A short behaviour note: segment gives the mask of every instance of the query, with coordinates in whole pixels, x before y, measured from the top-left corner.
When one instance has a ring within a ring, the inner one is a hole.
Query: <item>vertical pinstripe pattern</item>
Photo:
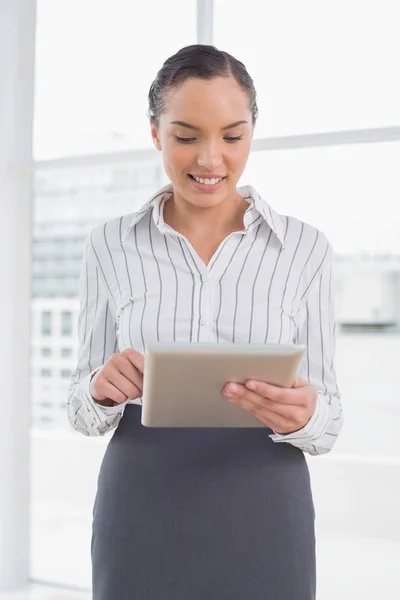
[[[325,380],[324,355],[323,332],[323,328],[322,309],[322,292],[323,288],[320,282],[319,289],[319,313],[320,331],[321,353],[321,367],[322,369],[321,378],[324,389],[325,394],[329,394]]]
[[[85,309],[83,315],[81,314],[84,318],[85,325],[84,326],[84,332],[83,336],[85,340],[86,339],[87,329],[88,315],[89,316],[88,304],[90,295],[89,294],[89,272],[87,264],[85,266],[86,283],[85,298]],[[96,277],[98,273],[97,267],[96,270]]]
[[[190,331],[190,341],[193,342],[194,315],[194,303],[195,283],[195,279],[194,274],[191,268],[187,259],[183,244],[179,237],[179,244],[181,249],[182,255],[186,263],[188,271],[189,271],[192,277],[192,281],[191,306]]]
[[[301,284],[303,275],[305,270],[309,263],[309,262],[315,251],[320,233],[317,229],[315,232],[315,239],[311,250],[307,259],[304,263],[303,267],[300,273],[300,275],[298,279],[298,283],[295,295],[294,295],[292,303],[292,309],[293,311],[295,301]]]
[[[268,337],[270,322],[270,305],[271,293],[271,289],[275,275],[278,270],[279,262],[282,254],[283,246],[279,250],[279,251],[271,278],[269,285],[267,296],[267,319],[265,339],[265,343],[267,343],[269,336]],[[287,233],[288,223],[288,218],[286,221],[286,227],[285,238]]]
[[[107,250],[109,254],[112,266],[115,276],[115,280],[116,280],[119,292],[120,301],[122,302],[122,300],[121,289],[119,279],[116,270],[112,253],[111,253],[107,238],[106,230],[107,228],[107,223],[105,223],[104,226],[103,230],[104,240]]]
[[[231,265],[234,258],[239,248],[243,241],[244,237],[242,235],[230,259],[228,264],[225,269],[219,280],[219,306],[216,321],[216,340],[218,344],[220,340],[219,322],[220,318],[222,305],[222,300],[223,290],[222,281]]]
[[[236,323],[238,308],[238,297],[239,285],[243,272],[245,266],[255,242],[256,242],[261,226],[260,224],[257,228],[254,238],[247,254],[246,255],[236,283],[235,294],[235,304],[234,317],[232,331],[232,342],[235,343]],[[254,302],[254,297],[253,300]]]
[[[312,418],[303,430],[286,436],[272,435],[273,441],[290,443],[312,454],[321,454],[330,450],[342,426],[342,406],[334,369],[335,327],[331,266],[332,249],[325,235],[310,225],[275,212],[250,185],[237,190],[248,201],[249,207],[245,214],[243,231],[233,233],[224,240],[206,267],[186,238],[171,229],[163,220],[163,207],[172,195],[172,186],[166,186],[137,213],[118,218],[94,229],[85,246],[80,288],[81,306],[78,322],[79,342],[78,364],[72,378],[68,401],[68,416],[73,427],[86,435],[99,435],[117,426],[127,403],[112,407],[103,407],[95,403],[89,393],[90,378],[114,353],[132,347],[143,353],[148,343],[156,341],[179,341],[227,343],[298,343],[307,345],[307,352],[298,375],[308,379],[318,392],[317,408]],[[141,404],[140,400],[126,402]]]
[[[132,347],[133,347],[132,335],[131,336],[132,330],[132,320],[134,304],[132,299],[131,301],[130,306],[129,324],[128,328],[129,340],[129,346]]]
[[[201,281],[199,293],[199,305],[198,314],[201,315],[202,315],[202,302],[203,294],[204,282],[202,278]],[[200,340],[200,327],[198,327],[197,341],[199,344]]]
[[[160,316],[161,306],[163,298],[163,289],[161,276],[160,267],[154,251],[154,249],[151,230],[152,230],[152,221],[153,220],[149,219],[149,239],[150,245],[152,252],[153,258],[156,264],[158,273],[159,287],[159,300],[157,314],[157,341],[160,341],[160,334],[159,330],[160,320]]]
[[[117,307],[117,303],[112,293],[109,285],[108,280],[104,272],[104,270],[102,264],[99,260],[99,257],[97,253],[93,244],[93,239],[91,242],[91,246],[94,254],[97,260],[97,263],[102,274],[109,293],[109,296],[112,300],[115,307]]]
[[[327,246],[324,257],[322,258],[321,262],[318,266],[310,282],[304,292],[303,291],[302,299],[306,296],[309,290],[315,279],[318,275],[320,272],[321,267],[325,260],[328,252],[329,251],[329,247]]]
[[[168,245],[168,237],[164,236],[165,247],[171,267],[172,267],[175,279],[175,302],[174,306],[173,327],[173,340],[175,343],[176,339],[177,314],[178,300],[178,292],[179,288],[178,281],[177,270],[171,257]]]
[[[225,249],[226,243],[227,245],[228,237],[220,246],[219,250],[217,252],[216,256],[211,259],[209,266],[209,272],[211,275],[211,270],[212,272],[214,266],[217,262],[220,256]]]
[[[120,246],[123,253],[126,267],[126,271],[129,283],[130,295],[132,296],[133,292],[132,289],[132,285],[129,271],[126,253],[124,247],[122,243],[122,229],[123,217],[121,217],[120,220],[119,226]]]
[[[204,285],[203,278],[202,274],[199,268],[196,260],[193,256],[191,249],[191,245],[185,240],[186,247],[194,267],[196,270],[199,277],[200,284],[199,297],[199,307],[198,312],[199,318],[202,314],[202,294]],[[193,277],[193,286],[192,299],[194,303],[195,283],[195,278]],[[201,341],[200,340],[200,329],[198,326],[197,338],[197,342]],[[193,271],[191,268],[192,276],[193,276]],[[189,264],[187,260],[188,267]],[[192,336],[191,339],[192,342]],[[186,260],[186,255],[185,258]]]
[[[288,286],[289,279],[290,279],[294,263],[302,240],[304,229],[304,223],[301,223],[301,229],[298,242],[291,261],[289,270],[288,271],[285,283],[285,285],[282,298],[282,305],[284,305],[285,301],[286,294]],[[279,339],[278,343],[281,343],[282,337],[282,318],[281,321],[281,326]],[[289,226],[289,222],[288,220],[288,224]]]
[[[107,337],[107,330],[108,312],[108,308],[109,302],[107,299],[106,302],[104,328],[103,347],[102,364],[106,363],[105,362],[106,357]]]
[[[261,259],[259,263],[256,275],[253,282],[252,289],[251,309],[251,313],[249,333],[249,343],[251,343],[251,337],[253,325],[253,316],[255,301],[255,288],[259,274],[260,272],[264,257],[268,248],[272,233],[272,230],[270,230],[268,238],[265,244]]]
[[[310,345],[309,347],[310,337],[309,324],[310,320],[309,309],[307,304],[306,309],[306,324],[305,322],[306,330],[306,335],[307,357],[307,379],[310,380],[310,366],[311,362],[310,351]]]
[[[135,228],[134,233],[136,253],[140,260],[141,272],[143,280],[144,288],[144,296],[143,307],[141,315],[140,324],[140,331],[142,343],[143,349],[145,346],[143,327],[144,314],[146,309],[147,297],[147,286],[144,268],[142,256],[138,249],[137,232],[137,228]]]
[[[94,321],[96,321],[98,304],[99,296],[99,285],[98,274],[98,270],[96,267],[96,297],[95,304]],[[92,371],[91,362],[90,362],[92,354],[93,331],[93,330],[93,327],[90,335],[89,350],[89,358],[88,362],[89,370]]]

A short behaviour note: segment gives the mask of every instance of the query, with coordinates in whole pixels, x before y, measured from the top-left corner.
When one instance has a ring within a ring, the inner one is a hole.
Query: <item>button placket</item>
[[[209,341],[210,334],[209,331],[209,325],[210,321],[209,317],[210,301],[210,290],[209,275],[202,277],[202,284],[200,292],[202,294],[201,303],[201,314],[199,314],[198,323],[199,330],[198,334],[198,338],[199,342],[205,342]]]

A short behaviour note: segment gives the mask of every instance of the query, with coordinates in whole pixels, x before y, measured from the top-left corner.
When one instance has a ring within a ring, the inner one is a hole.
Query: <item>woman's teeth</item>
[[[221,181],[224,178],[218,178],[206,179],[193,176],[194,179],[198,182],[205,185],[214,185]]]

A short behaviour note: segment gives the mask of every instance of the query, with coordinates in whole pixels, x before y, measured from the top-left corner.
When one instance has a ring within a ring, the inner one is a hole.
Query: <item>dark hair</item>
[[[258,113],[254,83],[244,64],[228,53],[218,50],[215,46],[198,44],[184,47],[175,54],[167,59],[158,73],[150,88],[148,96],[149,104],[148,117],[158,127],[160,115],[164,112],[168,92],[177,88],[189,79],[196,78],[210,80],[216,77],[228,77],[233,76],[241,88],[248,93],[253,122],[257,121]]]

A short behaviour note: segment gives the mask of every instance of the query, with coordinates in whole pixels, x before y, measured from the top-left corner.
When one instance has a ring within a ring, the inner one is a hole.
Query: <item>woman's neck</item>
[[[189,203],[178,195],[175,194],[165,202],[163,216],[164,222],[176,231],[189,238],[207,239],[209,237],[216,238],[225,237],[234,231],[241,231],[244,227],[243,217],[249,206],[248,202],[239,195],[232,199],[228,199],[217,206],[213,207],[199,207]]]

